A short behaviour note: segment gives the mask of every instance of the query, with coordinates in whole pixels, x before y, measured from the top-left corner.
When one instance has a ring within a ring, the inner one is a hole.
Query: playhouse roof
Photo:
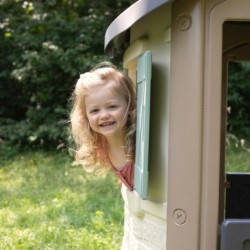
[[[129,31],[130,27],[140,19],[157,8],[166,3],[172,2],[174,0],[139,0],[132,5],[119,15],[110,25],[106,31],[105,36],[105,44],[104,48],[106,53],[110,56],[116,56],[127,48],[129,44]]]

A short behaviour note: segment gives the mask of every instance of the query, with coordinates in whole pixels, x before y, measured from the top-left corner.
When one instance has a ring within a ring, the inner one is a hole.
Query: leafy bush
[[[250,63],[238,62],[230,62],[229,65],[228,88],[228,104],[229,108],[228,125],[228,131],[234,134],[238,136],[236,137],[250,138],[250,79]]]
[[[1,39],[0,46],[0,56],[5,59],[0,61],[0,102],[5,105],[0,105],[0,142],[20,143],[24,145],[52,144],[56,145],[67,140],[67,122],[69,110],[68,100],[73,89],[74,84],[80,73],[88,70],[98,62],[105,59],[103,48],[104,34],[110,22],[125,8],[132,2],[131,0],[103,1],[86,1],[80,0],[72,1],[52,0],[39,1],[9,0],[0,2],[0,35]]]

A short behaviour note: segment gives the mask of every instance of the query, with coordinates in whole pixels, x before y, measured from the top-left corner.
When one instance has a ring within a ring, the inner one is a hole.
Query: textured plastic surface
[[[223,222],[223,223],[221,227],[221,246],[220,250],[250,250],[250,219],[228,219]]]

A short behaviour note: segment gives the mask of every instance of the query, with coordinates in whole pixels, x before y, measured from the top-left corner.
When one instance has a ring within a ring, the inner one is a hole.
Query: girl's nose
[[[108,112],[107,111],[103,111],[101,114],[101,119],[108,119],[110,116]]]

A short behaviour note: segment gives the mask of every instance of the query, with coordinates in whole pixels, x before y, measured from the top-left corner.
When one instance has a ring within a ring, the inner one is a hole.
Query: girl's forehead
[[[108,92],[115,95],[120,95],[124,96],[125,95],[121,92],[123,91],[119,91],[119,87],[117,85],[114,81],[111,81],[107,83],[106,84],[94,86],[94,87],[89,89],[88,94],[96,93],[96,91],[100,91],[102,92],[103,90],[103,93],[107,93]]]
[[[109,85],[104,84],[106,85],[101,85],[91,88],[86,92],[85,99],[87,98],[87,99],[91,98],[91,99],[96,97],[101,98],[108,97],[110,98],[119,96],[117,97],[121,98],[119,97],[125,98],[125,97],[122,92],[118,91],[118,89],[113,85],[107,84]]]
[[[88,109],[94,106],[103,106],[112,103],[121,103],[125,105],[129,104],[128,103],[126,98],[121,94],[117,92],[112,88],[98,88],[94,90],[93,90],[88,94],[85,96],[84,100],[85,104],[85,108]]]

